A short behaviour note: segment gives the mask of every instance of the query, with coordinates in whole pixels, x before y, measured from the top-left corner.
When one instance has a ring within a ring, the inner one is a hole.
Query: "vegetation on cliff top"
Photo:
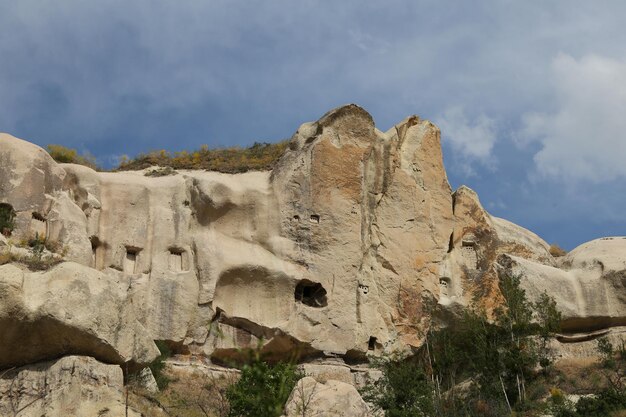
[[[205,145],[193,152],[184,151],[172,153],[162,150],[139,155],[133,159],[123,158],[116,170],[140,170],[154,166],[169,167],[173,169],[198,169],[228,173],[239,173],[254,170],[271,170],[288,147],[288,140],[276,143],[255,143],[247,148],[234,147],[219,149],[210,149]]]
[[[88,153],[80,155],[77,150],[60,145],[54,144],[49,144],[46,149],[50,155],[56,162],[63,163],[72,163],[86,166],[95,170],[99,170],[100,169],[97,164],[94,156]]]
[[[277,143],[255,143],[248,148],[235,147],[210,149],[207,145],[202,145],[199,150],[192,151],[170,152],[163,150],[142,153],[131,159],[126,156],[123,156],[118,167],[113,170],[119,171],[128,170],[142,170],[154,166],[167,167],[173,169],[192,169],[214,171],[225,173],[239,173],[256,170],[258,171],[271,170],[287,149],[289,141],[285,140]],[[83,165],[98,170],[102,169],[97,165],[95,158],[89,154],[80,155],[76,150],[59,145],[48,145],[47,150],[54,160],[61,163],[71,163]]]

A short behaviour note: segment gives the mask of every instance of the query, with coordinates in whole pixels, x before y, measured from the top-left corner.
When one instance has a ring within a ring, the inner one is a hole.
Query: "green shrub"
[[[56,162],[63,163],[70,163],[82,165],[86,166],[95,170],[99,169],[97,165],[95,157],[89,154],[79,155],[75,149],[68,148],[61,145],[51,144],[47,146],[47,151]]]
[[[520,277],[504,275],[500,276],[500,289],[504,299],[502,306],[494,311],[491,318],[483,311],[467,310],[448,327],[434,328],[428,333],[425,346],[413,358],[401,362],[385,361],[379,366],[384,376],[378,381],[368,385],[362,392],[366,398],[389,416],[490,417],[499,417],[511,415],[532,415],[545,406],[537,403],[545,395],[546,387],[541,385],[539,378],[548,371],[538,365],[549,366],[551,357],[547,341],[559,329],[560,315],[553,299],[544,294],[534,303],[529,301],[520,285]]]
[[[626,393],[622,391],[618,391],[613,389],[602,390],[596,397],[585,397],[580,399],[576,404],[576,416],[585,417],[603,417],[610,416],[612,412],[620,411],[626,409]]]
[[[0,204],[0,233],[4,234],[9,237],[15,226],[14,222],[15,216],[15,212],[10,204]]]
[[[384,410],[386,417],[425,417],[433,415],[435,410],[432,395],[432,386],[424,371],[423,364],[416,362],[405,362],[386,359],[375,363],[375,366],[383,372],[383,376],[372,384],[367,385],[361,392],[365,401],[374,405],[377,410]]]
[[[34,238],[28,240],[28,245],[30,248],[31,256],[41,259],[46,248],[46,240],[44,236],[40,236],[37,232]]]
[[[230,417],[277,417],[281,415],[286,402],[297,381],[303,376],[293,364],[283,362],[273,365],[264,362],[257,358],[243,367],[240,379],[228,388],[226,396],[230,404]]]
[[[165,360],[171,356],[171,351],[169,347],[166,342],[162,341],[154,341],[160,351],[160,355],[156,359],[150,363],[149,367],[154,377],[158,387],[160,390],[164,389],[168,385],[171,380],[163,372],[165,365]]]

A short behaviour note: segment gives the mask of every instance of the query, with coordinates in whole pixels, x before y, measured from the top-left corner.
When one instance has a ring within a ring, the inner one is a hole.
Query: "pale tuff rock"
[[[329,380],[324,383],[317,382],[313,377],[305,377],[298,381],[290,396],[285,408],[285,417],[311,417],[316,416],[339,417],[372,417],[373,415],[369,410],[367,405],[353,386],[343,382],[333,380]]]
[[[376,130],[370,115],[357,106],[347,106],[328,113],[318,123],[302,125],[292,140],[293,150],[287,153],[271,176],[279,203],[282,235],[298,246],[290,256],[294,262],[307,266],[302,278],[319,283],[327,292],[328,307],[321,311],[306,306],[299,307],[300,316],[309,316],[294,328],[299,339],[313,334],[313,346],[325,351],[363,355],[370,349],[379,352],[396,350],[420,344],[418,333],[427,317],[422,311],[426,302],[435,299],[437,287],[437,261],[443,256],[452,221],[451,198],[443,167],[439,142],[439,131],[431,124],[413,116],[384,134]]]
[[[592,332],[613,327],[626,325],[626,238],[622,237],[598,239],[581,245],[565,256],[562,262],[564,269],[538,264],[522,258],[511,256],[504,256],[500,262],[509,273],[523,276],[522,284],[529,296],[534,299],[544,292],[555,298],[558,308],[562,311],[564,319],[562,325],[564,331],[569,333]],[[572,341],[564,337],[564,341]]]
[[[85,354],[110,363],[121,363],[144,364],[150,362],[159,354],[147,331],[138,321],[135,311],[126,294],[125,284],[116,282],[102,273],[78,264],[67,262],[45,272],[29,272],[12,265],[0,266],[0,356],[0,368],[22,365],[52,358],[65,354]]]
[[[69,356],[52,361],[34,364],[0,373],[0,416],[39,417],[44,416],[51,417],[81,417],[106,416],[115,417],[126,415],[123,393],[123,375],[120,366],[103,364],[90,357],[80,356]],[[127,416],[139,417],[139,414],[130,409]]]
[[[17,214],[18,218],[19,230],[29,230],[29,225],[33,212],[42,214],[48,211],[54,199],[54,195],[62,189],[65,171],[55,163],[46,151],[35,145],[0,132],[0,195],[3,201],[10,202]]]
[[[418,346],[429,319],[426,308],[438,298],[438,264],[446,252],[450,230],[453,226],[452,200],[443,165],[437,127],[412,116],[385,133],[376,130],[370,115],[353,104],[329,112],[318,122],[305,125],[294,135],[291,148],[272,173],[256,172],[235,175],[190,171],[159,178],[147,178],[142,172],[100,173],[74,165],[62,164],[63,187],[55,192],[48,210],[42,212],[49,238],[66,245],[69,257],[121,282],[126,280],[133,309],[154,340],[167,340],[180,353],[199,353],[220,361],[234,357],[240,347],[253,347],[263,339],[264,351],[280,356],[296,351],[301,357],[328,354],[363,360],[368,353],[399,351]]]
[[[477,303],[489,311],[501,302],[498,284],[498,257],[505,253],[535,261],[543,265],[554,265],[554,261],[549,252],[549,245],[533,233],[505,220],[491,216],[482,206],[476,193],[463,185],[453,194],[455,223],[449,238],[448,250],[439,269],[440,279],[440,294],[439,303],[444,312],[460,312],[462,307]]]
[[[144,389],[148,392],[153,394],[159,391],[157,383],[152,372],[148,366],[139,371],[135,377],[133,382]]]
[[[59,247],[67,262],[43,273],[31,273],[10,264],[0,267],[0,336],[9,343],[0,347],[0,367],[18,365],[68,354],[88,355],[107,362],[140,366],[158,355],[153,340],[166,341],[176,354],[195,355],[218,363],[240,358],[241,349],[259,347],[273,359],[297,358],[304,362],[312,357],[342,359],[350,363],[365,363],[368,356],[408,352],[421,345],[434,317],[445,322],[474,302],[490,311],[501,303],[497,274],[511,270],[524,274],[523,284],[533,298],[545,290],[559,301],[566,327],[572,332],[622,325],[626,319],[624,292],[624,242],[621,238],[585,244],[557,262],[550,254],[548,245],[536,235],[505,220],[489,216],[472,190],[463,186],[452,194],[444,169],[438,127],[413,115],[385,132],[377,130],[369,113],[354,104],[332,110],[318,121],[303,124],[293,136],[289,148],[272,172],[234,174],[182,170],[170,176],[146,177],[142,171],[101,173],[79,165],[57,164],[39,147],[8,135],[0,135],[0,204],[9,204],[17,213],[15,230],[9,240],[0,240],[5,247],[38,234]],[[344,370],[337,369],[336,379],[350,381]],[[28,249],[13,247],[10,252],[28,255]]]

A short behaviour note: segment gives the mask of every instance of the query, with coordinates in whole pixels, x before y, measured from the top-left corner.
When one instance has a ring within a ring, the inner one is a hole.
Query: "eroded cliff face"
[[[387,353],[419,347],[430,317],[426,309],[439,299],[439,265],[444,257],[453,223],[452,198],[443,165],[437,127],[412,116],[385,133],[377,130],[370,115],[354,104],[330,112],[317,122],[303,125],[294,135],[289,150],[273,172],[254,172],[236,175],[191,171],[158,178],[145,177],[143,172],[97,173],[83,166],[57,164],[33,146],[5,136],[2,143],[25,147],[24,155],[37,155],[56,189],[39,191],[47,196],[48,207],[14,204],[15,187],[40,187],[24,174],[14,183],[6,183],[3,201],[14,206],[20,220],[14,238],[40,233],[68,248],[65,258],[98,271],[124,290],[140,324],[154,340],[166,340],[180,353],[195,353],[223,362],[234,357],[239,349],[263,343],[266,352],[280,359],[295,353],[300,356],[339,356],[362,361],[368,353]],[[5,153],[12,174],[36,165],[30,160],[16,161],[11,150]]]
[[[17,243],[38,234],[63,250],[64,263],[44,272],[31,272],[18,264],[0,266],[0,367],[17,366],[70,354],[88,355],[105,362],[140,367],[158,355],[152,340],[166,340],[178,354],[200,356],[217,363],[236,358],[242,348],[259,346],[274,359],[328,357],[364,362],[368,356],[410,351],[420,345],[433,320],[452,320],[461,309],[472,304],[491,309],[499,303],[498,273],[523,273],[523,284],[534,297],[545,289],[556,298],[564,314],[566,330],[573,332],[623,325],[626,315],[624,285],[623,239],[590,242],[558,262],[550,255],[548,245],[535,234],[486,212],[475,193],[464,186],[452,194],[443,164],[438,127],[413,115],[384,133],[377,130],[369,113],[354,104],[327,112],[318,122],[303,124],[293,136],[288,150],[273,171],[231,175],[199,171],[182,171],[166,177],[146,177],[142,171],[103,173],[81,166],[56,163],[36,145],[0,134],[0,202],[16,211],[15,229],[9,239],[0,239],[0,251],[18,253]]]

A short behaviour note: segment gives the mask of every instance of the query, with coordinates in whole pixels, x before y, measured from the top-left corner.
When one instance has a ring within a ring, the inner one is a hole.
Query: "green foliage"
[[[555,407],[552,409],[555,417],[608,417],[614,415],[613,413],[626,410],[626,392],[612,389],[606,389],[601,391],[596,395],[582,398],[574,405],[569,404],[565,406]]]
[[[612,412],[624,410],[626,409],[626,393],[622,391],[618,391],[613,389],[602,390],[596,397],[586,397],[579,400],[576,404],[576,417],[604,417],[609,416]]]
[[[551,337],[560,330],[560,325],[562,317],[556,306],[556,301],[544,292],[540,296],[533,306],[534,310],[535,326],[536,332],[540,338],[539,355],[540,353],[540,364],[544,369],[551,365],[552,361],[548,347],[548,343]]]
[[[383,378],[367,387],[363,392],[367,399],[383,410],[387,416],[432,415],[451,417],[499,417],[519,412],[532,413],[536,406],[530,398],[540,397],[545,394],[536,394],[537,388],[533,384],[541,375],[539,363],[549,365],[550,353],[547,347],[547,340],[559,329],[560,315],[553,299],[543,294],[536,303],[529,302],[520,284],[520,277],[503,275],[500,279],[500,289],[504,299],[503,305],[495,311],[490,319],[484,311],[468,310],[449,327],[434,329],[427,335],[426,345],[418,357],[409,362],[398,363],[391,361],[382,362]]]
[[[0,204],[0,233],[9,236],[14,229],[15,225],[14,226],[15,213],[12,207],[8,204]]]
[[[303,376],[293,364],[283,362],[271,365],[256,358],[243,367],[240,379],[228,388],[226,396],[230,404],[230,417],[277,417],[282,414],[285,403],[298,380]]]
[[[426,375],[422,364],[418,362],[404,362],[389,360],[383,360],[375,364],[383,373],[382,377],[362,390],[363,399],[372,404],[379,410],[385,410],[385,415],[392,417],[425,417],[433,415],[434,409],[432,394],[432,386]]]
[[[156,382],[159,389],[164,389],[169,384],[170,380],[163,372],[165,365],[165,360],[171,356],[171,351],[168,345],[163,341],[154,341],[160,351],[160,355],[152,362],[150,363],[149,367],[154,377]]]
[[[548,407],[553,416],[558,417],[576,417],[576,412],[574,404],[572,401],[568,400],[562,391],[558,389],[551,389],[550,393],[550,397],[548,400]]]
[[[597,395],[581,398],[572,409],[558,410],[554,417],[600,417],[611,416],[613,413],[626,410],[626,344],[623,339],[616,348],[607,337],[598,339],[597,350],[601,358],[601,365],[605,372],[605,376],[607,380],[607,388],[603,389]]]
[[[455,326],[430,333],[428,342],[432,368],[438,391],[448,393],[441,396],[439,408],[458,412],[454,391],[458,381],[470,379],[471,383],[470,396],[474,398],[464,404],[472,404],[473,411],[463,411],[472,415],[502,415],[503,410],[526,408],[526,388],[536,376],[539,363],[546,366],[551,362],[546,340],[559,329],[560,317],[554,300],[544,293],[536,303],[529,302],[524,291],[520,286],[520,276],[501,275],[499,284],[504,300],[503,305],[495,310],[493,320],[489,320],[486,314],[480,311],[467,311]],[[537,336],[540,336],[541,344],[537,343]]]
[[[31,256],[37,259],[41,259],[46,248],[46,243],[45,245],[46,240],[44,236],[40,236],[37,232],[34,238],[28,240],[28,245],[30,248]]]
[[[69,163],[78,164],[86,166],[95,170],[99,169],[96,162],[95,157],[87,153],[88,154],[79,155],[75,149],[68,148],[61,145],[51,144],[47,146],[47,151],[56,162],[63,163]]]
[[[172,169],[201,169],[229,173],[238,173],[253,170],[270,170],[284,153],[288,146],[288,140],[277,143],[255,143],[247,148],[236,147],[221,149],[210,149],[205,145],[193,152],[184,151],[172,153],[162,150],[139,155],[134,159],[130,160],[124,157],[117,170],[141,170],[153,166],[168,167]],[[149,176],[170,175],[172,173],[159,171]]]

